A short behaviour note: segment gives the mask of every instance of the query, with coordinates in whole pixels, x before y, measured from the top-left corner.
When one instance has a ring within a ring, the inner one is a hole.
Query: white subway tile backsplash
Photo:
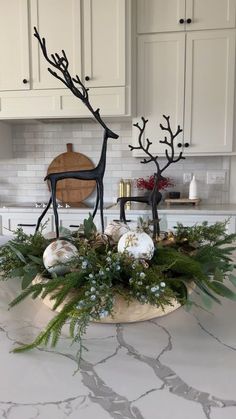
[[[102,143],[103,131],[93,120],[82,121],[21,123],[13,126],[13,158],[2,161],[0,172],[0,200],[19,203],[26,202],[47,201],[49,195],[47,183],[43,181],[50,163],[57,155],[66,151],[66,143],[73,142],[73,150],[87,155],[95,164],[99,161]],[[210,203],[219,203],[228,202],[229,196],[229,157],[214,156],[216,157],[189,157],[169,167],[165,174],[173,179],[175,185],[171,190],[178,190],[183,194],[188,195],[188,183],[183,185],[183,173],[191,172],[195,174],[199,180],[199,192],[201,199]],[[127,121],[107,122],[108,127],[119,135],[118,140],[108,139],[107,163],[104,181],[104,199],[108,202],[116,202],[120,178],[128,178],[135,179],[151,175],[155,169],[154,163],[140,164],[141,159],[133,158],[129,146],[132,142],[132,121]],[[206,173],[211,170],[225,170],[227,174],[225,185],[206,185]],[[160,159],[160,166],[165,165],[165,159]],[[89,196],[89,201],[93,202],[95,194]],[[136,194],[138,189],[132,187]]]

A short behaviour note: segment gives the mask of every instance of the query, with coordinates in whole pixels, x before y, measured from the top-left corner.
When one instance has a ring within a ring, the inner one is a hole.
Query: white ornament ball
[[[107,226],[104,232],[107,236],[111,237],[111,238],[114,242],[118,242],[121,236],[125,233],[130,230],[127,224],[117,221],[111,221]]]
[[[120,238],[120,239],[118,243],[118,252],[122,253],[126,251],[132,256],[135,258],[140,259],[146,259],[150,260],[153,256],[154,252],[154,245],[153,241],[150,236],[146,233],[144,232],[140,232],[130,231],[126,233]]]
[[[43,254],[43,261],[44,265],[48,272],[52,273],[56,273],[58,275],[63,275],[70,271],[69,267],[64,265],[74,257],[78,255],[78,250],[73,244],[66,240],[62,240],[58,239],[58,240],[52,242],[45,250]]]

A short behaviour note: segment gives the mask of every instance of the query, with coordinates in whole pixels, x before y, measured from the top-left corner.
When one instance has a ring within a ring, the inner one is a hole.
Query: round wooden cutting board
[[[79,203],[83,201],[90,196],[90,195],[94,190],[96,185],[96,181],[91,181],[75,179],[65,179],[57,182],[56,198],[63,203],[74,204]],[[52,161],[47,170],[47,174],[71,171],[88,170],[92,169],[95,167],[92,161],[88,157],[83,154],[76,152],[72,152],[72,144],[68,143],[66,152],[59,155]],[[50,182],[48,182],[49,188],[50,190]]]

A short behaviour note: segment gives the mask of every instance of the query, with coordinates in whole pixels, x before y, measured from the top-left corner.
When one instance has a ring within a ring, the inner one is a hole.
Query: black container
[[[173,192],[169,192],[169,198],[172,199],[179,199],[180,197],[180,192],[176,191],[171,191]]]

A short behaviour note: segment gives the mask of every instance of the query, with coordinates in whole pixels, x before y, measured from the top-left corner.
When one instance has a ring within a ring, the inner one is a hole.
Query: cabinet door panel
[[[145,132],[145,137],[152,141],[151,152],[164,154],[165,150],[165,146],[159,143],[159,139],[164,139],[166,133],[161,130],[159,126],[160,122],[164,124],[163,115],[170,115],[170,123],[174,132],[178,125],[183,126],[183,111],[184,89],[184,57],[185,37],[184,33],[178,33],[176,34],[166,34],[146,35],[140,36],[138,48],[138,94],[137,107],[138,115],[135,122],[143,115],[148,121]],[[135,127],[133,131],[134,145],[137,145],[138,131]],[[144,153],[138,150],[134,151],[134,156],[142,156]],[[182,141],[182,133],[176,140],[176,144]]]
[[[190,19],[193,21],[189,24],[186,24],[186,29],[189,30],[210,29],[231,28],[235,27],[236,4],[235,0],[186,0],[186,19]]]
[[[184,28],[184,23],[180,24],[179,19],[185,19],[185,0],[138,0],[137,3],[137,29],[138,33],[166,32],[171,31],[182,31]]]
[[[120,86],[125,85],[125,7],[126,3],[125,0],[84,0],[83,7],[84,13],[83,17],[84,53],[84,76],[88,76],[90,80],[85,83],[88,87],[112,86]]]
[[[27,90],[30,88],[29,79],[29,50],[28,27],[28,11],[27,0],[14,0],[10,1],[0,0],[0,50],[1,63],[0,64],[0,90]]]
[[[80,0],[31,0],[32,30],[32,62],[33,76],[32,85],[33,89],[65,88],[64,84],[52,76],[47,70],[48,65],[40,50],[38,42],[33,36],[33,26],[36,26],[41,36],[46,38],[47,47],[49,55],[56,52],[60,54],[62,49],[65,51],[69,61],[69,69],[72,75],[81,75],[81,35],[80,30],[81,26],[80,19]]]
[[[235,43],[235,30],[220,30],[218,31],[209,31],[189,33],[187,37],[186,62],[186,87],[185,110],[184,135],[184,141],[190,143],[190,147],[184,151],[187,153],[222,152],[232,151],[233,108],[234,94]]]

